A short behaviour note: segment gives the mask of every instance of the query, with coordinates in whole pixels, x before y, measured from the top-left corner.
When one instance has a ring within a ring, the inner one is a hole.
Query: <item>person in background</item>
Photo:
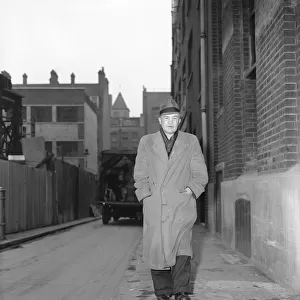
[[[153,134],[146,135],[141,138],[138,148],[134,172],[135,187],[138,200],[143,202],[144,223],[143,230],[143,255],[145,260],[150,266],[154,289],[157,299],[162,300],[168,299],[174,294],[176,300],[189,300],[191,272],[192,243],[192,229],[197,217],[196,200],[203,192],[208,181],[207,169],[198,138],[194,135],[177,130],[181,121],[179,107],[175,101],[171,99],[161,103],[159,119],[160,131]]]

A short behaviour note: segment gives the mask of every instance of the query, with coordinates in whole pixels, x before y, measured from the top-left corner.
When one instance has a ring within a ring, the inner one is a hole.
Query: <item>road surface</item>
[[[112,300],[128,266],[129,261],[142,236],[142,227],[133,221],[125,219],[115,223],[103,226],[101,220],[76,227],[70,230],[41,239],[30,243],[24,244],[19,248],[7,250],[0,253],[0,298],[7,300],[81,300]]]

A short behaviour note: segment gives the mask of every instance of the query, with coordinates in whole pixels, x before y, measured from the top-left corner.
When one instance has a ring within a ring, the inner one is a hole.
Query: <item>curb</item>
[[[67,224],[58,228],[49,229],[42,232],[40,232],[30,235],[13,239],[9,241],[5,240],[0,244],[0,250],[2,250],[30,241],[38,239],[42,237],[63,231],[77,226],[82,225],[100,220],[103,218],[101,217],[95,217],[95,218],[87,220],[73,224]]]

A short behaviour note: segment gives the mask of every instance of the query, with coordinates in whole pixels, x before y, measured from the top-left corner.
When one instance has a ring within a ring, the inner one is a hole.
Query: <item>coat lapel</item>
[[[166,165],[168,164],[168,157],[164,142],[160,132],[158,131],[155,135],[153,139],[153,145],[152,147],[154,152],[159,159]]]
[[[181,131],[179,131],[178,134],[178,136],[176,140],[168,162],[169,166],[171,166],[183,152],[184,151],[186,147],[185,138]]]

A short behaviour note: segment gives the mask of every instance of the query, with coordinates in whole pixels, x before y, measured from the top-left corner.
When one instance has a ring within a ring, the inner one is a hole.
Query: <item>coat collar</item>
[[[154,135],[153,140],[153,145],[152,147],[154,152],[162,162],[166,165],[171,165],[182,153],[186,146],[185,140],[186,140],[185,136],[184,136],[183,132],[179,131],[178,136],[173,147],[172,153],[170,154],[170,158],[168,158],[167,152],[165,148],[165,144],[162,137],[161,133],[159,131]]]

